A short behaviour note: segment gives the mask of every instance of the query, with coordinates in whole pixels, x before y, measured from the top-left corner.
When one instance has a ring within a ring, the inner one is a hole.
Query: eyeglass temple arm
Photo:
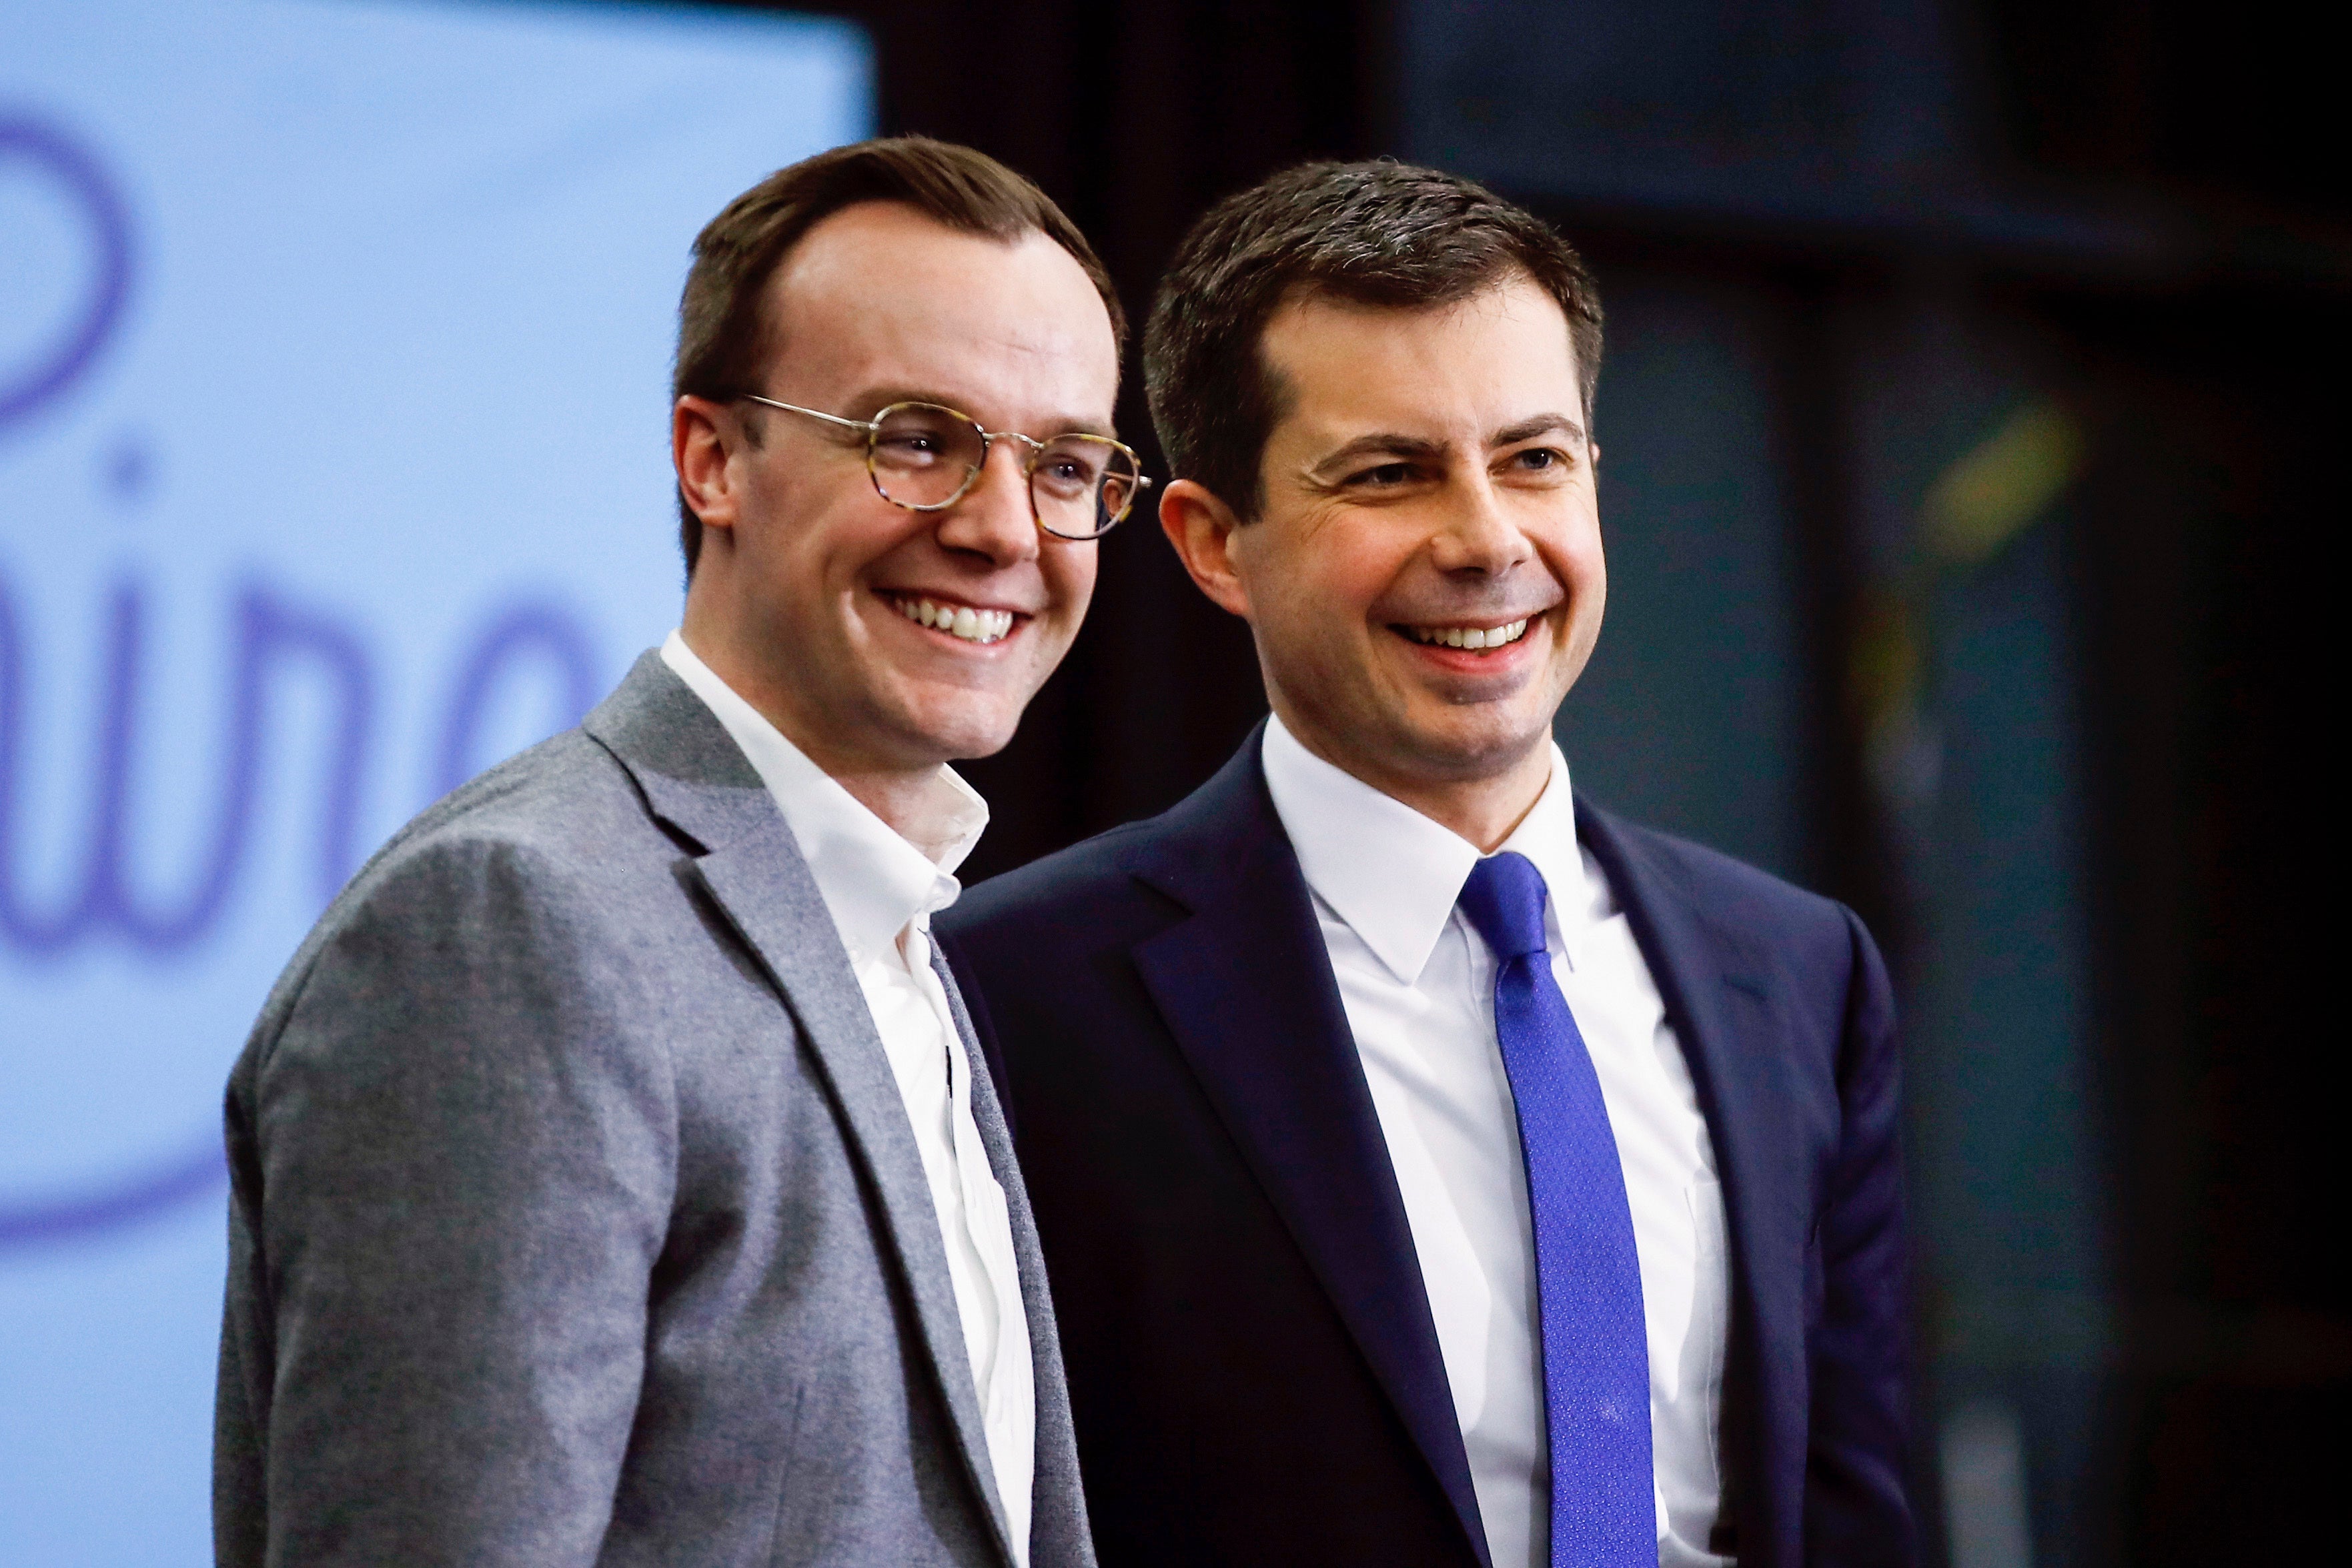
[[[821,411],[791,404],[758,394],[738,393],[741,400],[784,411],[816,418],[843,427],[860,431],[871,434],[879,428],[877,422],[854,420]]]

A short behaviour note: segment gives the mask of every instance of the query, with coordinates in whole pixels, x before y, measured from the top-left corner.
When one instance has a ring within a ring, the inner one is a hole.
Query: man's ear
[[[730,443],[742,439],[732,413],[716,402],[688,394],[677,399],[673,413],[673,458],[681,494],[688,507],[707,528],[731,528],[736,521],[738,502],[730,465]]]
[[[1164,532],[1191,577],[1208,598],[1228,612],[1247,619],[1251,613],[1247,590],[1234,566],[1231,548],[1240,520],[1229,506],[1199,483],[1180,478],[1171,483],[1160,498],[1160,519]]]

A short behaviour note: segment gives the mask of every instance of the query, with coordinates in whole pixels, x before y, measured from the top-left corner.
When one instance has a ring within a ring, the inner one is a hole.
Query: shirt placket
[[[930,972],[927,923],[919,917],[908,934],[906,954],[910,973],[919,973],[931,982],[920,988],[940,1015],[944,1040],[950,1138],[965,1232],[982,1275],[981,1284],[992,1308],[993,1328],[986,1373],[976,1377],[992,1455],[1007,1455],[1017,1446],[1017,1387],[1025,1361],[1027,1319],[1019,1300],[1016,1266],[1009,1249],[1009,1221],[1002,1189],[994,1177],[971,1111],[971,1065],[935,974]],[[1000,1480],[1008,1483],[1019,1478],[999,1467]]]

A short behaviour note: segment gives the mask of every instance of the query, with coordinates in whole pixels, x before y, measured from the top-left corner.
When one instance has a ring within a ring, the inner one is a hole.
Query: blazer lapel
[[[967,1468],[986,1505],[1000,1551],[1013,1560],[936,1212],[901,1094],[820,891],[772,797],[718,719],[654,653],[648,653],[583,726],[630,770],[656,816],[691,841],[691,874],[705,889],[766,972],[803,1033],[831,1091],[848,1143],[878,1196],[887,1248],[895,1251],[914,1303],[926,1354],[937,1376]]]
[[[995,1089],[995,1078],[949,961],[934,943],[931,962],[950,1003],[969,1068],[973,1121],[1005,1198],[1022,1299],[1026,1311],[1035,1388],[1034,1460],[1032,1520],[1033,1566],[1043,1568],[1054,1548],[1089,1540],[1066,1383],[1043,1254],[1026,1190],[1016,1162],[1009,1126]]]
[[[1801,1271],[1790,1262],[1804,1257],[1813,1208],[1803,1110],[1790,1098],[1790,1075],[1774,1070],[1784,1053],[1772,965],[1751,943],[1711,920],[1687,894],[1676,871],[1607,815],[1577,801],[1579,837],[1599,860],[1648,965],[1690,1067],[1718,1166],[1730,1239],[1732,1322],[1723,1425],[1735,1482],[1782,1473],[1803,1457],[1774,1456],[1771,1411],[1804,1408],[1806,1364]],[[1779,1538],[1770,1522],[1785,1500],[1743,1491],[1735,1501],[1748,1515],[1758,1545]]]
[[[1192,915],[1133,950],[1141,977],[1177,1042],[1446,1493],[1479,1562],[1489,1559],[1453,1399],[1401,1195],[1306,884],[1264,782],[1255,736],[1213,780],[1163,820],[1168,830],[1136,875],[1187,907]]]

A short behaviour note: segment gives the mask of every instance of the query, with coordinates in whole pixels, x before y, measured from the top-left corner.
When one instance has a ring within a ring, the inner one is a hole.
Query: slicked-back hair
[[[1601,352],[1601,313],[1594,281],[1576,251],[1545,223],[1473,182],[1435,170],[1384,161],[1351,163],[1315,162],[1290,169],[1216,204],[1188,232],[1158,290],[1146,332],[1144,363],[1151,415],[1173,476],[1200,483],[1249,521],[1265,504],[1260,468],[1265,442],[1287,406],[1289,391],[1265,360],[1261,344],[1267,322],[1286,303],[1318,298],[1383,308],[1424,309],[1452,305],[1522,274],[1552,297],[1566,316],[1588,428]]]
[[[898,137],[840,146],[778,171],[733,200],[698,235],[681,298],[672,392],[723,402],[757,390],[772,343],[761,303],[768,282],[797,243],[820,221],[852,205],[876,201],[902,203],[950,229],[1012,244],[1032,231],[1045,235],[1076,259],[1102,296],[1118,343],[1125,343],[1125,316],[1108,272],[1076,225],[1034,183],[982,152],[925,137]],[[680,493],[680,543],[689,580],[698,559],[703,527]]]

